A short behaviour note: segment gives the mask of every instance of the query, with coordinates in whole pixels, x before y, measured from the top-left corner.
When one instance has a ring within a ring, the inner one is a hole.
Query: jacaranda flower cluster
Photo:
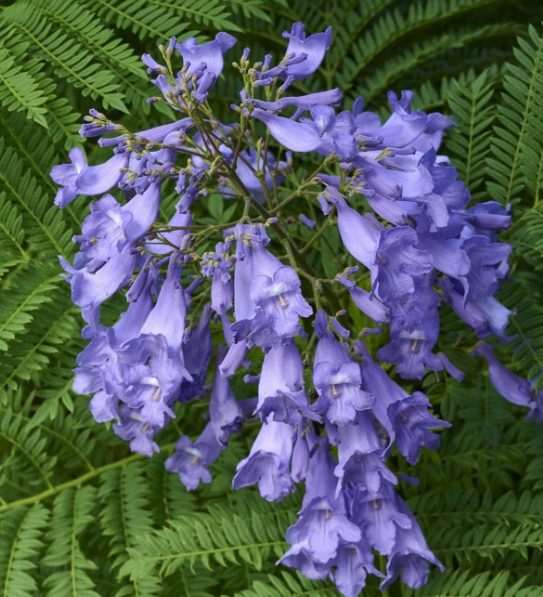
[[[237,42],[230,34],[220,33],[208,44],[172,39],[158,61],[146,54],[142,59],[161,94],[148,100],[170,106],[175,122],[133,133],[93,109],[80,130],[83,137],[99,137],[99,146],[113,148],[113,156],[101,165],[88,166],[81,148],[70,150],[70,164],[55,166],[50,175],[60,187],[55,202],[61,209],[81,195],[97,196],[75,242],[81,245],[72,265],[61,259],[74,300],[87,323],[82,336],[91,342],[78,357],[74,390],[93,395],[89,406],[97,422],[114,421],[112,429],[136,451],[149,457],[159,449],[154,437],[175,415],[176,403],[208,398],[207,424],[198,438],[182,436],[165,465],[191,490],[212,480],[209,468],[248,419],[262,422],[249,454],[238,464],[232,487],[257,485],[262,498],[280,501],[303,482],[305,492],[298,522],[285,533],[290,547],[279,561],[313,579],[330,577],[344,595],[354,597],[364,588],[367,574],[381,576],[383,591],[401,574],[404,584],[417,589],[426,583],[430,563],[444,569],[428,547],[416,519],[395,489],[398,479],[386,464],[394,445],[407,462],[416,464],[422,447],[437,450],[440,437],[431,430],[450,426],[435,416],[427,397],[419,391],[408,394],[376,360],[389,364],[402,379],[422,379],[428,371],[446,371],[460,382],[464,376],[436,347],[440,332],[439,307],[446,302],[480,338],[503,337],[510,312],[493,297],[508,273],[509,246],[497,241],[498,233],[510,225],[509,211],[493,201],[469,207],[470,195],[446,156],[438,154],[443,132],[455,123],[439,113],[428,114],[412,108],[413,92],[389,93],[391,116],[384,123],[358,99],[350,112],[336,110],[343,98],[339,89],[298,96],[292,93],[298,82],[318,70],[331,41],[331,29],[306,37],[302,23],[292,26],[284,58],[274,64],[271,54],[252,64],[248,48],[235,66],[242,82],[239,103],[230,106],[236,122],[225,124],[216,118],[207,97],[223,70],[225,53]],[[489,361],[491,379],[506,399],[531,409],[528,416],[543,420],[543,395],[500,365],[488,344],[479,343],[474,350]],[[328,227],[337,225],[346,260],[333,279],[323,279],[294,232],[302,225],[313,231],[315,248]],[[213,193],[230,200],[232,222],[215,223],[192,221],[197,202]],[[259,385],[254,399],[237,400],[228,381],[258,351],[265,353],[261,371],[245,376],[246,383]],[[103,302],[122,291],[128,306],[116,324],[106,328],[99,315]],[[294,155],[311,153],[320,165],[300,182],[294,172]],[[351,331],[343,306],[350,300],[374,326]],[[361,337],[385,331],[390,337],[373,356]],[[161,196],[165,189],[177,199],[168,222],[161,222]],[[386,571],[373,564],[376,552],[387,558]],[[223,341],[214,343],[210,329],[222,329]],[[172,62],[183,61],[177,73]]]

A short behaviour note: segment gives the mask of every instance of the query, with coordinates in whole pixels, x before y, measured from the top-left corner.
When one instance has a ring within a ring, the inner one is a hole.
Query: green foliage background
[[[66,162],[66,150],[82,141],[77,134],[82,115],[95,106],[134,131],[151,127],[167,118],[144,100],[154,93],[138,57],[172,36],[210,38],[222,28],[240,39],[230,58],[238,59],[243,47],[252,46],[255,59],[268,51],[281,57],[285,44],[279,33],[300,19],[312,33],[332,24],[335,40],[320,72],[297,86],[299,93],[340,86],[348,108],[359,94],[366,98],[369,108],[384,114],[387,90],[417,90],[416,107],[453,115],[460,128],[446,135],[445,147],[478,202],[492,199],[513,205],[514,226],[502,236],[513,245],[512,282],[505,285],[499,298],[516,313],[507,332],[517,337],[499,356],[520,375],[534,379],[543,368],[543,199],[543,3],[539,0],[291,0],[17,0],[0,8],[0,597],[164,597],[338,595],[330,583],[313,583],[273,563],[285,549],[284,532],[295,519],[302,492],[278,504],[267,504],[254,490],[231,491],[230,485],[237,461],[245,455],[258,426],[249,425],[213,468],[214,483],[190,494],[162,465],[181,432],[197,436],[206,404],[179,407],[178,418],[158,437],[162,452],[151,460],[129,453],[126,443],[90,417],[86,399],[71,392],[73,360],[84,344],[79,335],[81,320],[62,279],[56,255],[74,256],[71,239],[89,208],[83,198],[62,212],[53,206],[54,186],[48,174],[53,164]],[[420,487],[400,486],[437,556],[448,566],[445,574],[433,571],[429,584],[418,593],[425,596],[532,597],[543,595],[543,428],[523,421],[524,412],[498,396],[489,382],[483,360],[468,356],[477,339],[445,308],[442,318],[444,351],[468,375],[461,386],[449,377],[429,375],[423,384],[434,406],[454,427],[442,433],[442,446],[436,454],[426,452],[415,468],[397,458],[396,468],[421,479]],[[218,84],[226,106],[236,95],[240,81],[227,78]],[[388,590],[391,597],[414,594],[397,583]],[[84,144],[91,160],[102,160],[93,142]],[[375,582],[365,589],[367,596],[381,593]],[[114,304],[105,315],[114,319],[117,308]],[[311,258],[325,260],[314,247]]]

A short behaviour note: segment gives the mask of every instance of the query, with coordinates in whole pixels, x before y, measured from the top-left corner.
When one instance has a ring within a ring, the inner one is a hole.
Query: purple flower
[[[299,220],[304,224],[311,229],[314,229],[316,225],[316,221],[312,220],[302,213],[299,217]]]
[[[233,488],[236,489],[257,483],[261,497],[269,501],[280,501],[293,490],[293,484],[289,472],[293,446],[294,434],[293,428],[288,424],[272,420],[263,424],[250,452],[249,456],[240,462],[237,467],[237,473],[233,480]]]
[[[213,76],[213,82],[217,79],[221,73],[224,65],[223,54],[228,50],[234,46],[237,40],[232,36],[223,32],[219,32],[216,36],[214,40],[206,44],[198,44],[196,38],[190,38],[175,46],[183,59],[187,77],[208,73]]]
[[[308,559],[316,565],[324,565],[337,556],[339,545],[357,543],[362,538],[359,527],[348,520],[344,497],[341,491],[336,498],[335,492],[336,480],[333,472],[335,462],[329,451],[329,444],[326,438],[321,438],[318,446],[310,461],[306,484],[306,490],[299,519],[296,524],[289,528],[286,537],[291,547],[278,562],[299,569],[302,558]]]
[[[241,409],[235,398],[229,384],[228,379],[220,375],[219,365],[223,360],[226,353],[226,348],[223,344],[217,347],[216,356],[217,366],[213,384],[209,406],[209,414],[211,426],[220,445],[225,447],[231,435],[241,429],[242,415]]]
[[[397,503],[397,497],[391,484],[383,480],[378,491],[370,492],[357,487],[353,492],[351,504],[353,521],[362,529],[363,542],[371,549],[375,549],[383,555],[388,555],[392,552],[396,544],[396,538],[401,529],[410,529],[412,525],[411,519],[404,513],[399,510]]]
[[[291,33],[283,32],[283,37],[288,38],[289,42],[285,55],[290,58],[284,63],[288,66],[282,76],[288,79],[297,80],[303,79],[315,72],[320,66],[324,57],[325,53],[328,49],[332,38],[332,30],[329,26],[326,31],[322,33],[313,34],[306,38],[304,27],[302,23],[294,23],[291,30]]]
[[[184,343],[183,350],[185,367],[192,377],[192,381],[184,379],[181,384],[179,400],[184,403],[197,398],[203,393],[206,377],[213,350],[213,342],[209,325],[212,313],[211,307],[208,303],[204,308],[197,328],[189,333],[188,337],[184,337]]]
[[[212,479],[212,474],[208,471],[208,467],[216,461],[223,449],[217,440],[211,423],[208,423],[199,438],[193,443],[188,436],[182,436],[177,442],[175,448],[176,453],[168,458],[165,462],[165,468],[169,471],[174,472],[179,474],[179,478],[188,490],[193,490],[197,488],[202,480],[203,483],[210,483]]]
[[[59,257],[60,263],[69,274],[63,277],[71,284],[71,290],[72,302],[83,309],[83,316],[88,320],[92,312],[117,291],[127,285],[136,265],[137,257],[131,245],[127,244],[120,252],[95,271],[89,271],[85,265],[79,269],[71,266],[63,257]]]
[[[385,591],[397,578],[401,569],[402,580],[409,588],[419,589],[427,582],[429,571],[429,563],[435,564],[443,573],[444,567],[429,549],[420,527],[404,501],[399,496],[395,496],[399,511],[411,521],[410,528],[398,527],[394,548],[390,554],[387,564],[387,575],[381,586],[381,590]]]
[[[395,476],[386,466],[384,462],[384,450],[381,448],[372,413],[358,412],[356,416],[356,424],[341,429],[338,451],[339,463],[335,470],[335,475],[339,478],[338,489],[347,487],[352,483],[373,493],[378,491],[382,482],[385,481],[396,484],[397,480]]]
[[[399,451],[412,464],[417,463],[420,448],[424,446],[434,450],[439,447],[439,436],[432,434],[429,429],[444,427],[450,427],[449,423],[438,419],[427,411],[431,406],[425,395],[420,392],[415,392],[410,396],[399,385],[394,382],[380,366],[375,363],[366,347],[361,341],[356,341],[355,348],[362,358],[362,375],[364,388],[375,396],[375,403],[372,410],[379,423],[384,427],[390,438],[388,452],[396,439]]]
[[[300,330],[299,317],[308,317],[313,313],[312,308],[303,297],[300,290],[301,282],[292,267],[285,266],[259,243],[255,242],[251,253],[246,254],[242,260],[236,262],[235,279],[235,311],[236,323],[232,325],[235,341],[249,338],[251,342],[265,349],[279,346],[295,336]]]
[[[69,151],[70,164],[54,166],[51,171],[51,177],[55,183],[63,186],[57,193],[55,200],[56,205],[63,208],[80,195],[85,195],[89,196],[102,194],[108,191],[119,183],[123,175],[122,169],[127,167],[130,155],[128,152],[116,154],[105,163],[95,166],[88,166],[82,151],[78,146]]]
[[[270,133],[281,145],[293,151],[303,153],[316,151],[324,155],[329,155],[336,149],[335,140],[340,141],[341,135],[349,135],[353,129],[352,115],[348,112],[343,112],[336,116],[333,107],[315,104],[309,107],[313,119],[301,118],[300,122],[265,111],[259,108],[253,110],[252,117],[263,121]]]
[[[419,287],[411,294],[393,306],[390,327],[391,343],[380,348],[377,353],[378,358],[390,364],[398,364],[398,372],[403,379],[423,378],[426,372],[426,367],[435,371],[443,370],[443,362],[431,352],[437,341],[439,334],[439,297],[435,291],[421,283]]]
[[[310,109],[312,105],[331,106],[339,106],[343,97],[339,89],[328,90],[323,92],[319,92],[298,97],[283,97],[276,101],[265,101],[248,98],[244,102],[256,107],[273,112],[279,112],[289,106],[295,106],[297,109],[296,113],[292,116],[292,120],[297,120],[302,114]]]
[[[438,280],[437,284],[443,292],[443,297],[445,301],[449,303],[458,316],[468,325],[475,330],[479,338],[487,338],[490,334],[494,334],[499,337],[503,335],[508,324],[509,316],[513,313],[492,297],[486,297],[485,299],[474,301],[466,301],[463,293],[464,291],[460,283],[448,278],[443,278]]]
[[[543,422],[543,390],[536,395],[535,392],[535,384],[537,378],[530,382],[519,377],[507,369],[497,358],[494,354],[491,346],[485,343],[480,343],[475,350],[476,354],[483,357],[487,360],[490,380],[498,393],[511,403],[531,409],[525,420],[530,420],[535,417],[538,423]]]
[[[387,230],[381,230],[376,256],[375,263],[378,267],[374,282],[374,286],[382,300],[386,303],[406,294],[413,293],[415,288],[415,278],[430,272],[432,268],[432,257],[427,253],[414,248],[418,241],[417,234],[411,227],[398,227]]]
[[[388,323],[390,319],[389,310],[378,300],[371,294],[359,287],[351,280],[346,276],[339,276],[338,281],[349,289],[350,296],[357,307],[366,315],[379,324]]]
[[[363,541],[356,543],[351,543],[339,546],[337,555],[334,561],[335,570],[332,574],[333,580],[338,590],[346,597],[357,597],[365,586],[367,574],[371,573],[379,577],[383,577],[379,570],[374,567],[373,562],[374,557],[371,550]]]
[[[347,204],[343,196],[333,186],[327,186],[324,193],[326,200],[336,205],[338,216],[337,222],[340,235],[343,243],[347,251],[357,260],[370,269],[375,269],[374,266],[379,246],[380,238],[380,230],[383,228],[377,222],[362,216]]]
[[[325,333],[321,334],[315,353],[313,375],[313,381],[319,395],[317,402],[311,406],[311,410],[324,415],[332,424],[343,426],[354,424],[357,411],[369,409],[374,404],[374,397],[361,389],[362,380],[359,365],[351,360],[343,347],[332,335]],[[320,312],[318,316],[321,322],[327,318]],[[317,334],[320,326],[316,326]]]
[[[466,293],[465,300],[480,300],[493,295],[498,289],[500,281],[507,272],[507,261],[511,251],[511,246],[503,243],[493,243],[485,236],[473,236],[463,243],[462,248],[468,255],[471,267],[466,277]]]
[[[264,423],[272,418],[276,421],[288,423],[294,426],[300,424],[303,416],[320,419],[308,410],[308,403],[304,388],[303,373],[303,363],[299,352],[294,342],[289,342],[276,348],[271,348],[265,355],[260,378],[258,392],[258,401],[256,413],[258,413]]]
[[[123,405],[121,410],[122,422],[113,424],[113,429],[116,434],[123,439],[130,440],[130,450],[152,458],[153,452],[159,452],[159,447],[152,439],[159,429],[159,427],[146,422],[138,411]]]

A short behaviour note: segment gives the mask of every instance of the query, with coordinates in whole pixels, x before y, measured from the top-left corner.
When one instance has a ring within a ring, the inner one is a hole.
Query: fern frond
[[[6,466],[7,462],[3,462],[3,469],[1,473],[1,478],[7,478],[17,481],[24,477],[24,483],[31,486],[40,485],[51,489],[52,485],[50,480],[51,472],[55,464],[55,458],[49,458],[44,449],[46,442],[40,431],[36,429],[29,433],[26,431],[23,419],[8,410],[3,415],[0,425],[0,438],[11,446],[10,467]]]
[[[0,249],[3,254],[6,251],[12,254],[19,254],[24,261],[29,261],[29,256],[23,245],[25,235],[22,220],[22,216],[17,209],[7,198],[4,191],[0,195]]]
[[[95,586],[89,575],[89,571],[96,569],[96,564],[85,554],[79,537],[83,532],[94,520],[92,513],[96,503],[96,489],[91,486],[86,486],[79,489],[68,489],[58,494],[54,502],[50,527],[46,537],[50,543],[41,564],[56,569],[61,569],[47,576],[44,583],[48,597],[99,597],[98,593],[93,590]]]
[[[447,21],[464,13],[492,3],[494,0],[432,0],[425,2],[417,2],[410,4],[406,15],[399,9],[391,10],[376,21],[368,32],[351,40],[355,43],[350,47],[349,43],[342,51],[348,50],[353,53],[346,63],[348,75],[344,78],[338,73],[341,88],[347,91],[353,86],[363,70],[367,68],[376,57],[394,43],[425,27],[434,27],[441,22]],[[340,63],[336,56],[334,74]]]
[[[337,590],[333,589],[321,582],[314,582],[309,580],[298,573],[282,571],[280,576],[270,574],[265,577],[265,580],[254,581],[249,589],[236,593],[234,597],[292,597],[306,595],[311,595],[311,597],[328,597],[331,595],[337,594]]]
[[[81,42],[91,52],[93,62],[102,64],[101,68],[110,71],[121,85],[130,103],[137,101],[138,107],[148,113],[150,108],[146,101],[148,94],[146,90],[148,79],[140,59],[133,51],[128,44],[123,43],[118,39],[114,39],[114,32],[104,27],[97,22],[95,15],[76,2],[64,0],[56,0],[52,2],[44,0],[32,0],[32,6],[47,19],[72,37],[75,43]]]
[[[468,571],[458,571],[453,573],[446,573],[442,575],[437,575],[424,587],[416,591],[407,588],[406,596],[413,597],[419,596],[424,597],[539,597],[543,594],[543,589],[539,587],[528,587],[522,588],[525,583],[524,578],[516,582],[509,582],[509,572],[503,571],[492,578],[489,572],[471,576]]]
[[[29,508],[23,506],[5,514],[0,521],[0,534],[2,538],[0,545],[0,596],[5,597],[33,597],[38,589],[38,584],[31,572],[37,567],[35,561],[43,548],[42,530],[46,527],[49,517],[49,512],[41,503]]]
[[[370,75],[364,78],[364,83],[356,88],[352,87],[351,95],[356,96],[361,95],[369,101],[384,94],[393,87],[395,82],[437,56],[453,49],[494,37],[510,34],[511,26],[507,24],[489,25],[474,29],[458,29],[446,34],[427,38],[424,42],[415,44],[397,56],[384,62],[383,66]],[[348,76],[355,82],[356,76],[352,71]]]
[[[189,37],[197,32],[193,30],[188,31],[189,24],[179,16],[174,19],[167,9],[150,10],[147,1],[139,0],[125,0],[119,3],[112,0],[84,0],[90,8],[95,11],[99,17],[121,29],[128,29],[142,38],[151,37],[154,45],[166,42],[171,36]]]
[[[71,231],[66,230],[61,211],[43,196],[43,191],[33,176],[29,174],[21,160],[13,149],[6,146],[4,140],[0,138],[0,185],[7,191],[8,195],[18,207],[22,214],[27,241],[33,252],[37,252],[43,255],[68,255],[74,250],[71,241]]]
[[[44,272],[43,268],[37,266],[30,269],[19,269],[4,287],[5,291],[2,295],[2,312],[0,316],[0,351],[8,351],[8,342],[16,338],[16,333],[24,331],[33,318],[32,312],[39,308],[46,302],[51,302],[50,292],[59,285],[58,274],[47,270]]]
[[[491,139],[490,127],[495,117],[495,109],[491,101],[493,97],[493,91],[498,71],[497,66],[484,71],[468,85],[455,82],[455,87],[450,91],[448,104],[459,128],[452,131],[447,140],[447,146],[457,157],[453,164],[457,167],[460,177],[472,194],[472,200],[476,200],[478,196],[476,192],[481,186],[485,177],[485,159],[489,151]]]
[[[5,47],[0,46],[0,102],[7,111],[25,111],[27,117],[47,128],[47,121],[44,115],[47,111],[43,106],[48,98],[43,93],[38,82],[22,67],[24,52],[29,44],[20,43],[14,48],[15,52],[11,52]]]
[[[129,549],[130,559],[121,567],[120,575],[136,580],[155,576],[159,570],[160,575],[169,575],[186,565],[193,566],[197,561],[211,571],[213,562],[223,566],[244,562],[259,570],[266,559],[273,555],[278,558],[284,551],[286,547],[284,532],[295,520],[295,508],[288,508],[288,499],[283,509],[273,508],[268,512],[258,513],[256,507],[252,509],[250,517],[232,515],[231,511],[214,506],[209,513],[195,513],[172,522],[170,526],[146,536],[136,546]]]
[[[114,80],[114,74],[94,62],[92,52],[82,44],[73,42],[67,33],[58,34],[53,25],[42,18],[34,8],[31,0],[18,2],[8,7],[2,14],[3,18],[15,29],[23,34],[30,43],[35,51],[46,61],[52,64],[57,75],[65,79],[81,90],[84,96],[90,95],[94,99],[100,98],[106,108],[110,106],[123,112],[127,112],[127,108],[122,100],[123,96],[118,90],[118,85]]]
[[[134,462],[121,469],[115,469],[102,474],[99,493],[103,506],[100,516],[100,520],[104,535],[110,538],[110,563],[113,569],[120,567],[128,558],[127,550],[138,543],[143,536],[151,532],[153,523],[150,513],[150,498],[143,474],[143,467],[141,462]],[[134,595],[144,597],[154,597],[158,595],[160,590],[160,584],[156,578],[150,578],[142,581],[134,580],[131,586],[126,586],[117,593],[117,597],[126,597]]]
[[[487,183],[488,192],[496,200],[506,204],[517,198],[528,181],[539,188],[538,175],[540,157],[537,153],[538,141],[533,139],[528,132],[531,125],[535,127],[533,134],[537,135],[541,127],[540,121],[536,117],[538,105],[535,99],[537,95],[543,94],[543,38],[537,34],[534,28],[530,28],[531,43],[519,40],[520,47],[514,52],[520,65],[507,64],[507,73],[504,78],[504,104],[498,107],[498,124],[494,128],[494,136],[491,146],[492,157],[488,159],[489,174],[492,180]],[[523,166],[523,152],[527,152],[526,157],[527,164]]]

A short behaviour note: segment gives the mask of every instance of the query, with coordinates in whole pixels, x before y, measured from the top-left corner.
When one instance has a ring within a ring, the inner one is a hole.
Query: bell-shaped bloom
[[[463,240],[457,237],[459,232],[452,226],[432,232],[430,219],[424,214],[417,217],[417,238],[418,236],[417,248],[431,255],[433,265],[435,269],[447,275],[457,279],[462,279],[469,273],[471,265],[470,260],[466,252],[463,248]]]
[[[180,437],[175,446],[175,454],[169,457],[165,462],[165,468],[169,471],[177,473],[180,480],[188,490],[194,490],[199,486],[200,482],[207,483],[211,483],[212,475],[207,468],[217,460],[223,448],[217,440],[211,423],[208,423],[202,433],[196,441],[192,442],[188,436],[184,436]]]
[[[187,229],[174,230],[167,232],[162,232],[153,240],[145,244],[145,249],[154,255],[163,255],[170,254],[175,246],[178,249],[182,248],[183,241],[191,231]],[[169,221],[167,226],[176,227],[189,227],[192,223],[192,217],[190,211],[182,213],[179,210],[181,201],[176,207],[175,213]]]
[[[218,315],[225,315],[233,307],[234,289],[232,278],[229,269],[232,265],[232,259],[228,253],[230,247],[230,243],[218,243],[214,252],[204,254],[202,262],[202,271],[203,275],[212,277],[211,296],[211,307]]]
[[[257,483],[261,497],[269,501],[280,501],[293,490],[293,483],[290,474],[290,462],[292,454],[294,437],[294,430],[289,424],[275,421],[272,419],[263,424],[247,458],[241,461],[237,467],[237,473],[233,480],[233,488],[236,489]]]
[[[530,382],[517,376],[506,368],[497,358],[494,354],[491,346],[485,343],[480,343],[475,350],[476,354],[483,357],[487,360],[489,376],[492,383],[497,392],[508,401],[514,404],[531,409],[526,418],[529,420],[535,417],[538,423],[543,422],[543,389],[536,396],[535,391],[535,383],[537,378]]]
[[[312,450],[317,440],[317,437],[308,420],[297,426],[297,433],[296,440],[293,451],[291,467],[291,478],[296,483],[306,479],[309,469],[310,459]]]
[[[288,423],[294,426],[300,424],[303,417],[308,417],[320,419],[308,410],[308,403],[304,388],[303,371],[303,363],[299,352],[294,342],[289,342],[276,348],[271,348],[265,355],[259,382],[258,395],[258,403],[256,411],[264,422],[272,418],[276,421]]]
[[[116,434],[123,439],[130,440],[130,450],[152,458],[153,452],[159,452],[159,448],[153,438],[159,429],[158,426],[154,426],[144,421],[140,413],[136,410],[134,410],[123,404],[121,411],[122,419],[120,423],[113,423],[113,429]]]
[[[382,574],[373,564],[374,555],[367,545],[362,541],[358,543],[352,543],[341,545],[338,549],[337,555],[333,563],[335,568],[332,578],[338,590],[346,597],[357,597],[365,587],[367,574],[370,573],[383,578]]]
[[[217,347],[216,356],[217,366],[212,388],[209,406],[209,415],[212,428],[220,445],[225,447],[231,435],[241,429],[242,419],[242,412],[229,385],[228,379],[220,375],[219,365],[223,360],[226,353],[226,348],[223,344]]]
[[[380,137],[381,141],[375,148],[379,149],[412,146],[413,142],[425,131],[428,120],[427,114],[419,110],[412,110],[411,103],[415,94],[411,91],[402,91],[402,96],[399,100],[394,92],[389,92],[387,96],[393,112],[385,124],[380,125],[379,119],[371,113],[363,113],[363,101],[355,104],[354,112],[357,125],[357,134],[372,137]]]
[[[343,243],[347,251],[356,259],[368,268],[373,270],[378,250],[380,239],[380,232],[381,228],[368,218],[364,217],[348,205],[343,196],[333,186],[327,186],[324,192],[326,200],[336,205],[338,214],[337,221],[339,232]]]
[[[298,80],[303,79],[315,72],[320,66],[323,60],[324,56],[330,45],[332,37],[332,28],[328,27],[325,32],[311,35],[306,38],[304,27],[302,23],[293,23],[291,33],[283,32],[283,37],[288,38],[289,42],[285,55],[290,58],[284,63],[288,66],[282,75],[286,78],[290,78],[293,80]]]
[[[91,203],[90,209],[91,213],[85,219],[82,225],[81,235],[73,236],[73,241],[81,244],[81,250],[92,260],[98,263],[105,262],[110,258],[118,253],[126,243],[125,230],[132,218],[131,214],[123,210],[121,205],[110,195],[106,194],[98,201]]]
[[[256,108],[252,113],[252,118],[260,120],[265,124],[269,131],[276,141],[288,149],[300,153],[305,153],[318,150],[325,145],[330,146],[331,140],[328,135],[323,138],[317,128],[308,123],[303,123]]]
[[[507,271],[507,261],[512,249],[510,245],[502,243],[493,243],[485,236],[473,236],[463,243],[462,248],[468,255],[470,262],[470,269],[466,277],[466,300],[476,301],[492,296],[498,290],[499,284]],[[499,267],[504,262],[506,266],[505,270]]]
[[[128,244],[120,252],[95,271],[90,271],[85,267],[78,269],[71,266],[63,257],[59,257],[62,266],[69,274],[63,277],[70,283],[71,287],[72,302],[83,309],[85,318],[85,310],[92,311],[119,290],[128,284],[137,262],[137,255],[134,251],[132,245]]]
[[[378,267],[374,282],[374,288],[385,303],[406,294],[414,293],[415,285],[415,278],[430,272],[432,268],[433,262],[430,254],[414,248],[418,241],[417,234],[414,229],[406,226],[381,231],[376,256],[375,263]]]
[[[115,420],[120,423],[119,412],[119,401],[117,397],[109,394],[105,390],[97,391],[89,402],[89,409],[95,421],[99,423]],[[86,393],[78,389],[77,390],[74,383],[74,391],[81,393]]]
[[[382,368],[374,362],[366,346],[360,341],[356,341],[355,348],[362,358],[362,375],[364,388],[375,396],[375,403],[372,409],[374,415],[389,435],[390,440],[387,452],[391,449],[393,442],[397,440],[398,449],[411,463],[415,463],[418,459],[420,448],[424,446],[434,450],[439,446],[439,437],[431,433],[430,429],[446,427],[450,427],[449,423],[438,419],[427,411],[431,406],[425,395],[420,392],[415,392],[411,396],[392,380]]]
[[[439,334],[439,297],[433,289],[421,284],[405,301],[401,306],[395,306],[392,312],[390,331],[391,342],[387,345],[380,348],[377,353],[378,358],[390,364],[398,364],[398,372],[403,379],[422,379],[426,373],[426,367],[435,371],[443,370],[443,363],[432,351],[437,341]]]
[[[195,124],[192,118],[187,117],[180,120],[134,133],[136,146],[143,148],[148,142],[155,143],[163,143],[167,136],[174,132],[183,133],[188,131]],[[117,145],[123,150],[127,145],[128,135],[123,135],[113,138],[103,138],[99,139],[98,143],[101,147],[105,147]],[[86,136],[80,131],[81,136]]]
[[[315,151],[327,156],[336,149],[335,141],[342,135],[348,135],[353,129],[352,115],[348,112],[343,112],[336,116],[333,107],[321,105],[311,105],[310,110],[313,119],[301,118],[300,122],[256,108],[252,111],[252,118],[258,119],[264,122],[270,133],[280,144],[292,151],[303,153]]]
[[[228,50],[234,46],[237,40],[232,36],[224,32],[220,32],[216,36],[214,40],[206,44],[198,44],[196,38],[190,38],[175,46],[183,59],[186,70],[185,76],[189,77],[192,75],[209,72],[216,80],[221,73],[224,65],[224,61],[223,54]]]
[[[235,309],[236,323],[232,325],[235,341],[249,338],[251,342],[265,349],[279,346],[295,336],[300,330],[299,317],[308,317],[314,312],[301,293],[301,282],[292,267],[285,266],[259,243],[254,243],[252,253],[240,262],[236,262],[235,283]]]
[[[486,338],[491,334],[498,336],[503,336],[509,321],[509,317],[513,312],[508,309],[491,296],[484,299],[475,301],[466,301],[464,295],[464,289],[459,283],[449,278],[440,278],[437,283],[443,293],[444,300],[449,303],[458,316],[469,326],[476,332],[479,338]]]
[[[383,555],[392,553],[400,529],[410,529],[412,525],[411,519],[398,508],[396,496],[392,485],[388,482],[383,480],[378,491],[370,492],[359,487],[355,488],[351,502],[353,520],[362,530],[363,541],[370,549],[374,549]]]
[[[411,521],[410,528],[398,527],[394,548],[389,555],[387,566],[387,575],[381,586],[381,590],[385,591],[398,577],[401,569],[402,582],[412,589],[418,589],[427,583],[429,571],[429,563],[434,564],[443,572],[444,567],[430,550],[422,532],[415,518],[405,503],[400,497],[396,495],[396,501],[399,511]]]
[[[475,234],[481,235],[485,235],[493,242],[497,241],[497,232],[505,230],[511,225],[511,216],[509,213],[509,206],[504,209],[500,203],[492,201],[487,202],[479,203],[467,210],[462,214],[463,218],[469,223]]]
[[[390,319],[389,310],[373,295],[358,286],[346,276],[339,276],[338,281],[348,288],[351,297],[356,306],[366,315],[379,324],[388,323]]]
[[[425,447],[433,451],[438,450],[440,443],[440,437],[429,430],[436,428],[447,428],[452,426],[447,422],[438,419],[429,413],[430,403],[427,397],[421,392],[414,392],[413,394],[399,401],[392,403],[388,408],[387,414],[395,430],[395,440],[399,451],[410,464],[417,464],[421,447]]]
[[[55,183],[63,186],[58,190],[55,200],[56,205],[63,208],[80,195],[85,195],[89,196],[102,194],[107,192],[119,183],[123,175],[122,169],[127,167],[130,155],[128,152],[116,154],[105,163],[95,166],[88,166],[82,150],[78,146],[69,151],[70,164],[54,166],[51,172],[51,177]]]
[[[354,424],[357,412],[373,407],[374,397],[361,389],[362,378],[359,365],[352,361],[341,344],[330,334],[323,332],[320,336],[315,353],[313,375],[313,381],[320,398],[311,406],[311,410],[324,415],[333,425],[344,426]],[[318,324],[327,318],[321,311],[316,328],[318,334],[323,326]]]
[[[337,556],[339,546],[360,541],[361,537],[361,530],[348,519],[343,494],[335,495],[336,479],[333,472],[336,463],[330,453],[329,444],[326,438],[321,438],[310,462],[306,483],[306,490],[299,519],[296,524],[289,528],[286,537],[291,547],[278,562],[296,568],[300,566],[300,559],[304,557],[319,565],[326,564]]]
[[[338,451],[339,463],[335,470],[335,475],[339,478],[338,491],[349,486],[349,484],[355,484],[373,493],[378,491],[383,480],[394,484],[398,482],[395,476],[386,466],[384,460],[384,451],[380,446],[379,439],[373,417],[370,413],[358,412],[355,423],[341,430]]]
[[[175,254],[171,259],[166,280],[162,286],[155,306],[150,312],[141,329],[138,337],[128,341],[117,351],[124,389],[123,400],[133,408],[141,408],[141,415],[145,421],[158,426],[163,426],[168,417],[173,417],[172,404],[178,397],[183,380],[193,381],[185,366],[182,348],[185,323],[185,303],[183,287],[180,280],[182,268]]]
[[[204,308],[197,328],[191,331],[188,337],[184,337],[184,343],[183,350],[185,367],[192,377],[192,381],[184,379],[181,385],[179,401],[186,402],[200,397],[204,390],[204,386],[207,373],[213,350],[213,341],[210,329],[210,321],[212,313],[211,307],[208,303]]]

